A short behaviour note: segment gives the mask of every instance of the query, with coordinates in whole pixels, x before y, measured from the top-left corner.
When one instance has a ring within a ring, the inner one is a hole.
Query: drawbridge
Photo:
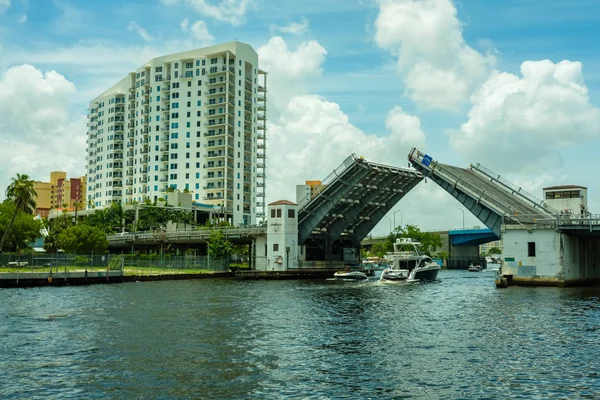
[[[344,260],[344,249],[353,249],[356,256],[362,241],[367,235],[396,204],[402,198],[423,179],[423,174],[412,169],[395,167],[374,163],[352,154],[315,189],[316,195],[304,206],[298,212],[299,243],[305,245],[307,260]]]
[[[545,221],[552,222],[558,212],[545,204],[543,200],[539,199],[517,186],[479,164],[473,165],[466,169],[440,163],[434,160],[429,156],[413,148],[409,154],[408,158],[413,167],[452,195],[495,234],[499,237],[501,233],[501,225],[506,224],[519,224],[524,225],[539,224]]]

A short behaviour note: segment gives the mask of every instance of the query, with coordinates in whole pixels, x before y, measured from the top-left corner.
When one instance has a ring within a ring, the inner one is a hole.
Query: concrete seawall
[[[209,274],[175,274],[153,275],[122,275],[121,271],[99,272],[95,271],[86,273],[84,272],[61,272],[51,274],[47,273],[6,273],[0,274],[0,288],[18,288],[35,287],[68,286],[75,286],[99,284],[108,284],[130,282],[140,282],[170,280],[182,280],[220,278],[230,278],[234,277],[234,272],[221,272]]]

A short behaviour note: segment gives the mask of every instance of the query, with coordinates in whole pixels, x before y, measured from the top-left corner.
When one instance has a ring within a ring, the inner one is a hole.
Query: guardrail
[[[187,231],[147,231],[131,233],[123,233],[107,236],[109,244],[123,243],[128,242],[170,242],[204,240],[208,240],[214,231],[221,231],[226,238],[254,237],[266,234],[266,226],[258,227],[216,227],[208,229],[203,229]]]

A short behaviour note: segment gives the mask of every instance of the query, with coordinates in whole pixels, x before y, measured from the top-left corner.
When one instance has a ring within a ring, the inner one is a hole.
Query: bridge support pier
[[[507,279],[508,284],[523,285],[561,286],[592,285],[600,284],[600,235],[582,234],[573,235],[550,228],[514,226],[509,225],[503,227],[503,263],[501,269],[501,276]]]

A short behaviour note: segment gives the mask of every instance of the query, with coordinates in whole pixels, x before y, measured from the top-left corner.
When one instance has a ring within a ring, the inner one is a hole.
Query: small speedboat
[[[334,273],[334,277],[337,279],[344,280],[363,280],[368,279],[368,275],[363,272],[359,271],[338,271]]]
[[[481,272],[482,268],[481,264],[475,263],[469,264],[468,271],[473,272]]]

